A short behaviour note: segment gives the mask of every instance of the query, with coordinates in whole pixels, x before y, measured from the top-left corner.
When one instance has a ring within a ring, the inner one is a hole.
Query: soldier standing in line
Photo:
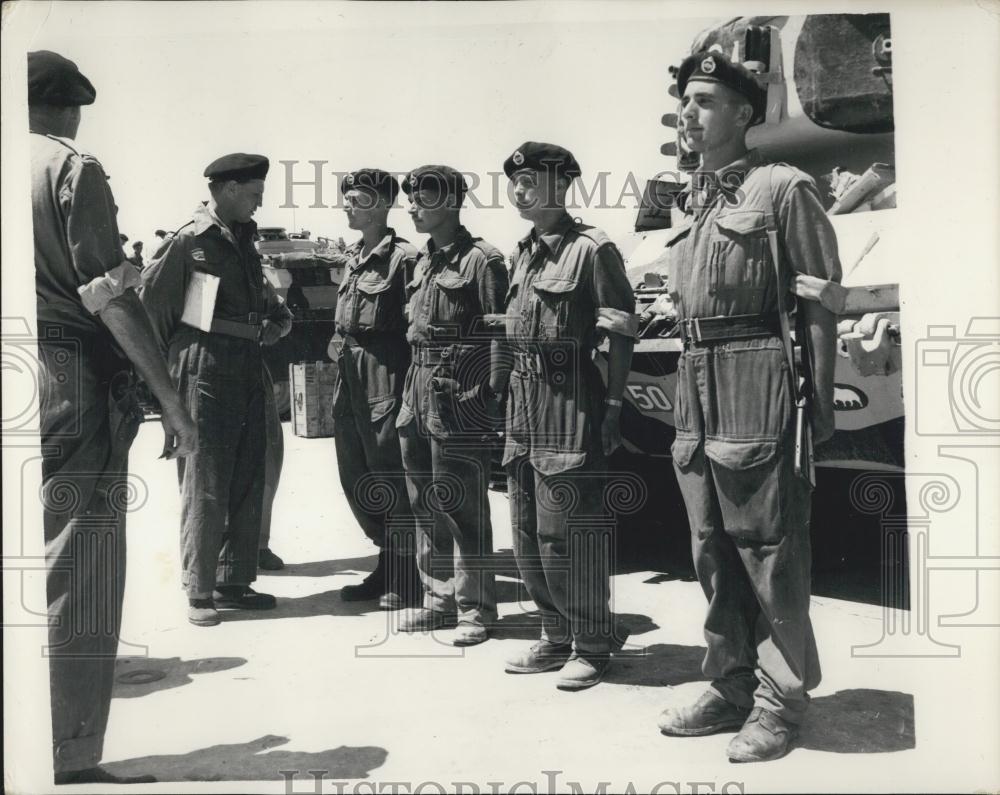
[[[811,557],[809,531],[811,485],[795,470],[796,401],[782,316],[798,283],[810,278],[839,282],[841,271],[835,237],[812,178],[785,164],[768,164],[757,150],[746,150],[746,129],[764,118],[765,94],[750,71],[716,52],[702,52],[686,58],[677,75],[685,140],[690,149],[701,154],[704,189],[685,194],[690,226],[669,242],[670,288],[685,346],[678,367],[673,460],[690,521],[695,568],[709,603],[705,631],[708,649],[702,668],[712,685],[694,705],[664,711],[658,724],[665,735],[692,736],[739,728],[727,751],[731,762],[774,760],[788,751],[821,673],[809,614]],[[833,434],[833,372],[835,360],[835,316],[816,300],[800,301],[800,334],[815,386],[810,419],[815,442]]]
[[[336,332],[327,353],[339,365],[334,390],[335,445],[341,484],[354,516],[369,539],[380,548],[376,569],[359,584],[342,587],[341,598],[348,601],[378,600],[382,609],[396,610],[419,599],[420,589],[413,548],[413,520],[406,488],[399,440],[395,423],[400,406],[404,378],[410,362],[410,349],[406,339],[405,286],[412,273],[417,250],[388,226],[387,217],[400,188],[393,175],[379,169],[364,169],[345,175],[341,184],[349,227],[362,233],[362,238],[344,252],[349,258],[339,290],[336,311]],[[387,488],[388,499],[380,499]]]
[[[447,166],[431,165],[415,169],[404,179],[403,189],[410,199],[410,215],[418,232],[431,235],[417,260],[409,291],[407,339],[412,346],[412,360],[403,389],[403,405],[396,422],[402,448],[408,490],[417,525],[417,560],[424,591],[424,605],[403,616],[399,628],[403,631],[426,631],[453,624],[457,614],[458,625],[451,642],[460,647],[484,642],[497,616],[494,573],[490,568],[492,553],[492,529],[488,493],[492,449],[500,403],[497,390],[491,388],[491,335],[483,316],[502,312],[507,289],[507,276],[503,255],[486,241],[473,237],[461,223],[460,210],[467,188],[461,173]],[[440,490],[436,502],[431,493],[435,486]]]
[[[80,106],[93,104],[97,91],[72,61],[48,50],[28,53],[28,90],[39,372],[43,504],[49,626],[49,658],[54,778],[56,784],[85,783],[129,784],[155,781],[152,776],[118,777],[99,767],[109,713],[121,621],[126,557],[123,494],[127,493],[128,453],[142,417],[136,398],[133,366],[161,403],[166,459],[189,455],[197,443],[197,429],[172,386],[150,324],[134,291],[141,279],[121,250],[114,199],[100,162],[73,144],[80,122]]]
[[[291,330],[291,313],[265,281],[255,244],[256,225],[251,218],[261,203],[269,161],[263,156],[238,153],[218,158],[203,173],[209,180],[210,200],[196,207],[192,219],[172,236],[143,274],[142,300],[169,362],[173,378],[198,424],[200,439],[196,453],[180,463],[178,470],[182,499],[181,534],[182,581],[189,600],[188,619],[199,627],[219,624],[218,608],[263,610],[275,607],[274,596],[255,592],[249,585],[256,579],[265,469],[264,381],[261,345],[272,345]]]
[[[619,251],[602,231],[574,220],[566,211],[567,193],[580,168],[572,153],[554,144],[526,142],[503,163],[520,213],[534,226],[513,253],[505,332],[512,354],[503,463],[507,467],[515,555],[525,586],[542,615],[541,640],[506,663],[509,673],[535,673],[561,669],[557,688],[577,691],[598,683],[605,674],[615,642],[609,603],[609,511],[605,504],[606,458],[621,444],[620,411],[638,322],[634,298]],[[606,392],[592,356],[601,335],[609,336],[608,383]]]

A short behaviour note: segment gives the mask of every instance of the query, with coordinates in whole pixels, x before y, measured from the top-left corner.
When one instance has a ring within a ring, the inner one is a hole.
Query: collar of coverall
[[[243,223],[236,223],[231,227],[225,224],[210,208],[207,201],[203,201],[197,206],[192,214],[192,219],[194,223],[194,233],[199,236],[212,227],[216,227],[226,239],[238,248],[234,233],[234,231],[254,233],[257,227],[254,221]]]
[[[387,233],[375,247],[371,250],[367,256],[363,257],[361,255],[364,243],[363,238],[359,240],[351,246],[347,253],[355,259],[355,263],[351,267],[352,270],[356,270],[364,266],[373,258],[385,258],[390,250],[396,235],[394,228],[388,227]]]
[[[551,254],[557,254],[567,233],[574,225],[574,218],[565,212],[553,229],[546,233],[539,235],[533,227],[528,234],[518,243],[521,249],[540,243],[544,244]]]
[[[457,230],[455,238],[451,243],[438,249],[435,244],[432,238],[428,239],[425,249],[428,256],[432,257],[436,254],[442,255],[452,264],[456,263],[471,241],[471,235],[463,225],[460,225]]]
[[[720,185],[724,186],[727,191],[733,191],[741,186],[749,172],[763,163],[765,158],[757,148],[750,150],[741,157],[714,172],[693,172],[700,175],[703,184],[702,193],[701,208],[707,207],[715,196]],[[678,202],[686,214],[690,214],[693,209],[689,200],[694,190],[694,185],[696,178],[693,174],[692,179],[678,195]]]

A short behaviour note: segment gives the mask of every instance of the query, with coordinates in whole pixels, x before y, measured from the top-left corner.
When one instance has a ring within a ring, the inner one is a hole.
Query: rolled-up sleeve
[[[627,279],[623,260],[617,248],[612,243],[599,247],[593,265],[592,294],[596,309],[596,326],[599,331],[615,333],[632,338],[637,337],[639,317],[635,312],[635,299],[633,290]]]
[[[484,317],[484,327],[490,329],[489,323],[484,316],[500,314],[504,312],[509,279],[503,255],[498,254],[487,257],[483,265],[478,282],[478,289],[480,306]]]
[[[99,315],[112,300],[124,294],[127,290],[134,289],[140,285],[142,280],[139,272],[133,264],[127,261],[121,263],[102,275],[94,278],[77,289],[84,307],[92,314]]]
[[[82,156],[77,159],[71,172],[60,188],[60,202],[66,226],[66,235],[71,261],[80,285],[85,286],[121,265],[124,259],[116,218],[117,210],[107,178],[99,162],[89,156]]]
[[[291,331],[294,318],[293,314],[285,302],[270,283],[265,278],[264,283],[265,302],[268,319],[275,323],[279,326],[282,338]]]
[[[783,232],[783,242],[791,266],[795,272],[831,282],[840,283],[842,274],[836,235],[823,207],[815,185],[810,180],[800,179],[790,184],[780,206],[781,228]]]
[[[166,352],[182,316],[188,277],[186,235],[178,235],[170,240],[167,245],[142,273],[142,284],[140,298],[150,319],[161,352]]]

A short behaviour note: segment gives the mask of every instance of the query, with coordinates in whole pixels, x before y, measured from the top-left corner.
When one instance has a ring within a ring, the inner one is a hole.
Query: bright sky
[[[666,4],[448,3],[59,3],[22,5],[15,11],[31,15],[29,49],[52,49],[74,59],[98,89],[97,103],[85,109],[77,142],[98,156],[111,178],[123,233],[150,244],[154,228],[176,229],[206,192],[201,170],[215,157],[235,150],[266,154],[273,162],[257,223],[310,229],[316,235],[353,237],[339,209],[312,209],[313,187],[295,188],[296,211],[284,209],[286,169],[279,160],[300,161],[291,173],[295,180],[313,179],[311,160],[325,161],[322,202],[337,204],[337,179],[331,173],[370,165],[403,172],[423,163],[443,163],[482,175],[481,202],[500,196],[500,208],[466,210],[466,225],[507,252],[527,229],[506,198],[506,178],[489,176],[524,139],[553,141],[571,149],[580,161],[588,190],[601,170],[607,173],[607,198],[613,204],[624,191],[624,209],[581,209],[575,213],[618,239],[630,232],[636,215],[635,194],[653,174],[675,167],[658,149],[674,132],[660,125],[660,115],[673,109],[667,66],[681,61],[694,35],[714,18],[669,19],[679,6]],[[403,209],[396,209],[389,217],[399,234],[421,243]]]

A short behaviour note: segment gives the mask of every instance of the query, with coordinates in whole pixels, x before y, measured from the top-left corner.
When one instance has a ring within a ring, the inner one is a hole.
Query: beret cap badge
[[[512,160],[514,164],[518,166],[523,165],[524,161],[524,156],[520,150],[513,152]]]
[[[354,175],[352,174],[347,174],[345,180],[348,186],[349,185],[353,185],[355,180]]]
[[[715,61],[711,57],[707,57],[702,61],[700,65],[701,71],[707,74],[711,74],[715,71],[716,67]]]

